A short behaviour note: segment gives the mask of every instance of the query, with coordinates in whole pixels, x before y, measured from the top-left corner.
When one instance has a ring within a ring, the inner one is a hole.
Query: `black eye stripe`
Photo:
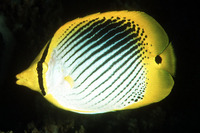
[[[46,94],[43,83],[43,66],[42,65],[45,60],[46,57],[48,52],[49,47],[51,40],[50,40],[47,45],[43,53],[42,57],[38,63],[37,66],[38,80],[39,86],[43,95],[45,96]]]

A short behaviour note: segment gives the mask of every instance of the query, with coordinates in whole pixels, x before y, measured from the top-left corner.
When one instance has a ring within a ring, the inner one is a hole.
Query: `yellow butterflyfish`
[[[175,75],[175,57],[172,45],[169,41],[167,34],[155,19],[143,12],[135,11],[111,11],[109,12],[92,14],[82,18],[78,18],[67,23],[62,26],[58,30],[45,46],[33,62],[28,69],[17,75],[17,84],[26,86],[35,91],[39,92],[51,103],[60,108],[78,113],[91,114],[101,113],[119,110],[131,109],[141,107],[153,103],[158,102],[168,96],[172,89],[174,84],[173,76]]]

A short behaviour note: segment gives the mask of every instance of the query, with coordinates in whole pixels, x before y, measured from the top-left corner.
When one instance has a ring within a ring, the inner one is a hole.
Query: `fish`
[[[118,111],[123,110],[139,108],[160,101],[169,95],[174,85],[174,79],[176,67],[176,60],[174,50],[171,42],[170,42],[167,34],[160,24],[152,17],[144,12],[138,11],[131,11],[124,10],[120,11],[111,11],[93,14],[80,18],[75,19],[66,23],[58,29],[51,39],[46,44],[39,54],[32,63],[29,68],[16,75],[17,80],[16,84],[25,86],[40,93],[48,101],[55,106],[64,110],[84,114],[94,114]]]

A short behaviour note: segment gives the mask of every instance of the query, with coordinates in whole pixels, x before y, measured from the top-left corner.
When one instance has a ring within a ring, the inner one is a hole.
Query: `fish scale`
[[[89,91],[91,93],[87,94],[89,93],[86,93],[87,95],[80,99],[83,100],[86,98],[86,100],[88,96],[92,93],[94,93],[95,94],[97,95],[95,96],[94,97],[90,99],[90,101],[94,101],[92,100],[97,99],[97,96],[100,96],[101,93],[102,95],[103,91],[104,93],[106,89],[104,90],[98,87],[98,89],[98,90],[97,89],[97,88],[93,88],[95,89],[91,88],[92,89],[94,89]],[[91,105],[90,107],[94,108],[98,108],[94,106],[94,105],[96,105],[95,103],[92,107]],[[86,102],[86,103],[88,107],[89,101]],[[96,90],[97,92],[99,90],[100,90],[99,93],[96,94],[96,93]],[[75,104],[76,104],[80,101],[78,100],[77,99],[77,103],[72,103]],[[82,87],[80,84],[78,87],[82,88]],[[85,91],[86,90],[83,86],[83,90]],[[97,61],[95,61],[90,64],[93,64],[95,62]],[[102,67],[98,67],[100,68],[96,68],[97,70]],[[107,62],[108,61],[104,61],[104,63],[103,64]],[[102,87],[105,88],[110,88],[108,87]],[[120,41],[116,39],[114,39],[117,41]],[[90,80],[88,80],[91,82],[94,82]],[[111,91],[114,91],[110,89],[108,89]],[[81,108],[81,105],[78,106]],[[82,96],[78,96],[76,97],[80,97]],[[87,81],[88,76],[86,79]],[[113,57],[111,58],[110,56],[111,60]],[[87,67],[86,71],[88,69]],[[85,79],[84,76],[83,79]],[[71,96],[74,97],[74,95]],[[109,106],[111,105],[106,105]],[[80,66],[79,64],[78,66]],[[107,94],[106,92],[105,94]],[[103,97],[105,97],[104,95]],[[99,103],[100,103],[100,102],[97,102]],[[82,105],[84,105],[83,103]],[[79,70],[78,71],[79,73]],[[76,80],[75,81],[76,83]],[[87,87],[88,89],[88,86]],[[98,100],[95,100],[96,101]],[[100,101],[102,100],[99,100]]]
[[[116,41],[115,43],[119,42],[120,40],[114,38],[118,37],[116,36],[121,34],[121,32],[124,33],[124,30],[131,25],[127,24],[122,26],[124,27],[122,29],[120,25],[124,23],[124,21],[120,21],[119,25],[117,22],[116,22],[119,26],[118,27],[112,26],[114,28],[109,28],[108,31],[105,31],[106,34],[107,35],[109,36],[108,40],[104,39],[102,39],[105,43],[110,40],[114,40]],[[94,93],[97,95],[92,98],[90,100],[90,101],[94,101],[92,100],[97,99],[97,96],[102,96],[99,94],[101,94],[106,91],[108,87],[104,86],[105,90],[104,90],[100,88],[99,89],[100,85],[97,86],[99,86],[98,89],[93,86],[92,89],[94,89],[90,91],[90,93],[86,93],[87,95],[80,99],[82,99],[83,100],[88,97],[91,93]],[[87,80],[91,74],[87,77],[83,77],[80,79],[86,79],[78,86],[77,86],[80,91],[81,89],[79,88],[84,88],[81,90],[85,91],[89,86],[90,88],[91,84],[95,81],[89,80],[89,84],[90,83],[86,88],[82,86],[81,85]],[[101,49],[96,50],[96,52],[93,53],[96,53],[98,51],[100,51],[106,54],[107,53],[109,53],[109,51],[114,51],[113,50],[113,49],[111,50],[108,46],[105,48],[109,49],[105,52]],[[82,44],[80,44],[74,43],[74,44],[70,50],[71,51],[76,47],[80,45]],[[92,62],[90,61],[88,61],[92,63],[88,66],[90,66],[99,60],[100,58],[98,60],[98,58]],[[115,47],[117,46],[112,43],[109,43],[110,47]],[[110,33],[109,31],[112,31],[114,30],[115,31],[113,35],[108,33]],[[76,52],[74,52],[69,58],[69,59],[74,56]],[[119,29],[120,27],[120,29],[117,34],[115,30],[115,29]],[[95,71],[96,71],[102,67],[97,67]],[[126,33],[125,35],[121,35],[123,38],[126,37]],[[88,67],[87,67],[82,71],[88,70]],[[82,59],[83,61],[81,62],[86,62],[86,63],[88,62],[83,59]],[[77,75],[81,76],[83,72],[78,74]],[[102,63],[103,64],[107,62],[109,61],[107,60]],[[89,107],[97,108],[98,107],[94,107],[94,105]],[[76,66],[80,67],[81,65],[79,64]],[[90,37],[90,41],[91,40],[94,38]],[[88,44],[84,44],[85,46],[90,45]],[[99,36],[101,36],[105,35],[105,34],[101,33],[103,34]],[[96,91],[100,90],[98,94]],[[108,57],[112,59],[114,57]],[[73,75],[73,71],[72,73],[72,77],[74,77]],[[78,77],[75,80],[76,83]],[[110,89],[109,89],[107,90],[114,91]],[[77,60],[75,59],[71,58],[73,59],[71,60]],[[78,72],[82,70],[77,70]],[[88,104],[89,101],[85,103]],[[78,106],[81,108],[81,105]],[[70,44],[68,43],[66,42],[66,44]],[[70,64],[70,66],[72,65],[74,64]],[[97,77],[101,77],[100,75]],[[82,96],[78,96],[76,97],[80,97]],[[74,103],[72,104],[76,104],[78,103]],[[117,44],[120,46],[122,45]],[[92,49],[87,50],[89,51]],[[67,48],[66,45],[65,48]],[[66,54],[65,54],[66,56],[68,55]],[[61,57],[64,58],[64,57],[65,56]],[[74,95],[71,96],[74,97]],[[106,96],[107,98],[109,97],[107,96]],[[80,100],[76,101],[79,102],[79,101]],[[85,33],[88,34],[90,33]],[[105,50],[104,47],[103,49]],[[115,82],[117,81],[116,79]],[[75,88],[77,89],[76,86]],[[105,98],[104,99],[106,102]],[[106,105],[109,106],[111,105]],[[103,55],[102,57],[104,57]],[[66,60],[65,62],[67,62]],[[109,82],[111,82],[110,80]],[[105,94],[107,94],[106,92]],[[98,100],[100,101],[102,100]],[[101,102],[97,102],[99,103]],[[82,105],[84,105],[83,103]],[[112,21],[111,22],[112,24]],[[94,71],[93,72],[94,74]],[[93,77],[94,79],[94,76]]]
[[[151,17],[144,12],[134,11],[110,11],[112,12],[99,13],[76,19],[68,22],[58,29],[58,30],[36,58],[28,69],[17,75],[18,80],[17,84],[26,86],[41,93],[47,100],[56,106],[63,109],[79,113],[90,114],[102,113],[119,110],[132,109],[144,106],[153,103],[158,102],[166,97],[170,92],[173,87],[174,83],[173,77],[175,73],[175,57],[172,46],[167,35],[161,26]]]

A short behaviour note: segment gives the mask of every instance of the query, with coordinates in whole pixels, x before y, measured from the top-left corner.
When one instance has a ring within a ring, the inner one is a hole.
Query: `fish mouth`
[[[21,81],[20,74],[17,74],[16,77],[17,81],[16,79],[16,84],[21,85]]]
[[[17,78],[16,83],[16,84],[20,85],[24,85],[25,82],[26,84],[27,80],[26,78],[23,78],[22,73],[20,73],[16,75],[16,80]]]

